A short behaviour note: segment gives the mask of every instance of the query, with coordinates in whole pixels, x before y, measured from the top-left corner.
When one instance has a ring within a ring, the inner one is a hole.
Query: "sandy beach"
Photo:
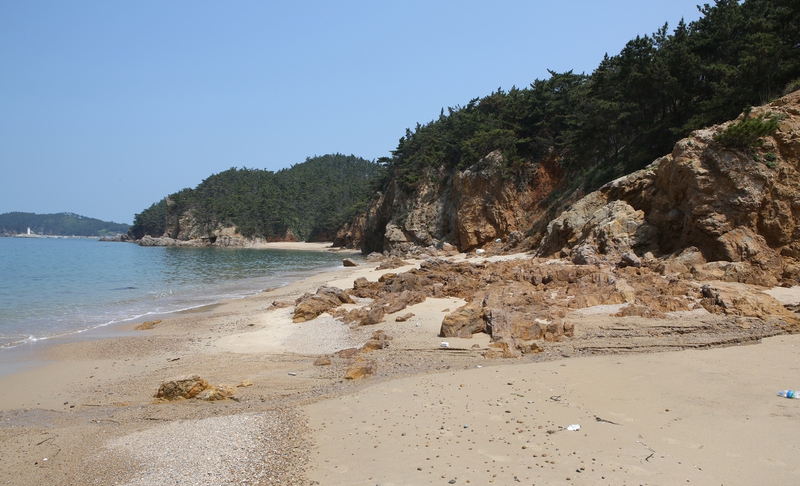
[[[329,251],[346,254],[360,254],[360,251],[347,249],[333,248],[332,247],[330,242],[269,242],[259,244],[256,248],[289,250],[312,251]]]
[[[135,330],[131,323],[112,337],[75,340],[30,348],[26,367],[0,377],[0,484],[116,484],[139,485],[172,484],[395,484],[775,484],[799,479],[800,435],[800,401],[777,397],[777,390],[800,387],[800,335],[782,335],[766,338],[719,334],[727,318],[700,312],[675,313],[664,319],[614,318],[607,308],[575,312],[575,338],[543,344],[544,352],[515,359],[485,359],[490,337],[448,338],[446,349],[438,335],[443,316],[465,303],[457,298],[431,298],[396,313],[415,315],[402,323],[389,313],[380,324],[352,329],[324,313],[312,321],[293,323],[292,308],[279,306],[325,284],[347,289],[360,276],[374,282],[383,274],[373,262],[324,273],[248,298],[169,317],[147,330]],[[163,381],[195,373],[212,384],[235,388],[233,399],[209,402],[194,399],[157,404],[154,395]],[[318,357],[365,344],[378,328],[392,338],[390,347],[368,353],[377,366],[376,374],[360,380],[343,380],[348,361],[334,357],[328,366],[314,366]],[[680,331],[669,337],[647,338],[649,330],[669,326]],[[391,273],[407,271],[420,263],[413,262]]]

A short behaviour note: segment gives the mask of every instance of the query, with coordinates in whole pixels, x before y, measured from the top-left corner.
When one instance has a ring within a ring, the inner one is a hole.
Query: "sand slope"
[[[376,385],[358,393],[306,406],[317,438],[310,477],[324,485],[368,485],[457,484],[590,484],[776,484],[800,480],[800,401],[776,397],[778,389],[800,385],[800,336],[779,336],[755,345],[705,350],[619,356],[600,356],[522,365],[496,366],[403,379]],[[578,432],[565,429],[572,424],[580,425]]]

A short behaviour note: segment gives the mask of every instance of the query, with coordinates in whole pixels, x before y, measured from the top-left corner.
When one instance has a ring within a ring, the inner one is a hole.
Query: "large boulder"
[[[379,304],[383,305],[386,314],[392,314],[404,309],[409,306],[420,303],[426,300],[426,296],[424,292],[404,290],[399,295],[395,294],[390,294],[380,300]]]
[[[440,330],[440,337],[452,337],[471,338],[474,333],[486,331],[486,325],[483,318],[483,311],[479,302],[465,305],[446,315],[443,320]]]
[[[656,247],[657,229],[645,221],[644,212],[636,210],[624,201],[605,202],[605,197],[599,193],[594,193],[580,201],[570,210],[563,213],[548,225],[547,233],[541,244],[538,254],[544,256],[564,252],[575,264],[590,265],[606,262],[628,266],[641,266],[637,253],[642,254]]]
[[[314,295],[307,294],[299,298],[296,304],[293,321],[296,322],[303,322],[312,320],[321,314],[337,307],[344,303],[353,303],[353,301],[345,292],[340,289],[335,287],[324,286],[319,288]]]
[[[190,399],[194,399],[208,401],[213,401],[224,400],[230,398],[235,394],[236,386],[230,385],[224,385],[212,386],[206,381],[202,379],[197,375],[177,377],[176,378],[163,382],[154,396],[159,402],[163,402]],[[248,381],[244,381],[238,386],[249,386],[253,384]]]
[[[746,285],[727,282],[716,282],[707,284],[702,287],[702,298],[701,303],[709,312],[727,315],[749,317],[755,317],[767,321],[777,321],[779,327],[792,331],[796,331],[800,325],[800,321],[796,314],[787,309],[773,297]]]

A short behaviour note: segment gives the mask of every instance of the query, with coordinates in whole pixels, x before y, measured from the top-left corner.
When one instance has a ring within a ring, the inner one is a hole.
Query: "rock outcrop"
[[[543,217],[548,212],[540,206],[563,181],[563,175],[555,156],[549,157],[514,179],[517,183],[510,183],[503,174],[502,157],[499,152],[493,152],[473,166],[463,170],[454,169],[449,171],[431,169],[431,173],[413,192],[402,189],[395,180],[368,211],[364,217],[362,251],[366,253],[374,251],[403,255],[431,246],[441,250],[445,243],[453,245],[463,252],[506,237],[515,232],[522,234],[539,224],[543,227]],[[354,222],[354,227],[362,223]]]
[[[303,322],[311,320],[323,313],[339,306],[344,303],[353,303],[352,299],[340,289],[335,287],[324,286],[319,288],[315,294],[308,293],[297,299],[293,320],[295,322]]]
[[[366,214],[361,214],[345,224],[340,228],[335,237],[332,246],[337,247],[353,249],[360,249],[363,241],[364,241],[364,226],[366,218]]]
[[[713,278],[767,286],[798,283],[800,250],[800,91],[752,111],[754,115],[770,113],[782,117],[779,130],[773,136],[764,138],[762,145],[749,150],[726,148],[713,137],[729,124],[696,131],[676,144],[672,153],[656,161],[647,168],[609,183],[583,199],[551,222],[537,252],[539,256],[566,257],[579,264],[606,262],[612,264],[635,265],[648,255],[658,259],[664,273],[687,272],[702,278]],[[681,262],[680,255],[690,248],[696,253],[690,261]]]
[[[209,235],[196,238],[185,239],[169,237],[169,236],[154,237],[147,235],[136,241],[140,246],[150,247],[154,246],[169,247],[173,246],[192,247],[206,247],[249,248],[258,247],[268,241],[260,238],[248,238],[235,233],[235,228],[226,228],[222,231],[214,232]],[[285,241],[296,241],[291,239]]]
[[[468,303],[444,316],[439,336],[467,338],[478,332],[491,335],[492,345],[484,356],[511,358],[543,350],[539,343],[561,341],[575,337],[574,310],[606,305],[610,316],[664,319],[676,311],[698,311],[731,316],[731,326],[761,326],[759,333],[794,332],[800,328],[799,317],[760,289],[781,284],[788,286],[800,284],[800,92],[753,111],[778,113],[782,119],[778,132],[750,150],[726,148],[714,138],[725,125],[697,131],[675,145],[673,152],[640,171],[611,182],[583,198],[565,199],[571,206],[547,224],[534,229],[544,218],[534,204],[550,193],[559,171],[545,165],[536,168],[544,187],[500,183],[496,153],[477,167],[443,176],[442,186],[424,186],[412,197],[392,187],[367,214],[365,229],[366,249],[386,250],[380,269],[393,269],[405,264],[397,255],[426,255],[419,268],[402,273],[385,273],[376,283],[360,277],[345,294],[372,302],[351,310],[336,309],[343,299],[326,298],[326,310],[337,318],[357,326],[377,324],[390,315],[431,297],[459,297]],[[480,258],[532,243],[538,230],[543,234],[534,258],[487,262]],[[454,250],[449,241],[463,249],[479,247],[468,260],[457,263],[437,258]],[[315,317],[319,312],[302,310],[299,302],[296,316]],[[379,350],[389,342],[375,338],[369,346]],[[364,361],[353,367],[353,375],[363,376]],[[364,350],[342,350],[351,358]],[[374,253],[367,261],[377,261],[382,257]],[[397,315],[394,320],[401,323],[408,317]]]
[[[129,234],[121,233],[111,236],[104,236],[99,238],[99,242],[132,242],[136,239]]]
[[[203,224],[196,219],[190,210],[179,214],[170,212],[167,217],[166,227],[163,235],[155,237],[150,235],[144,235],[136,241],[132,234],[128,234],[128,240],[137,242],[140,246],[166,246],[207,247],[250,248],[257,247],[268,242],[279,241],[294,242],[299,241],[289,228],[282,234],[269,238],[247,237],[239,233],[235,226],[226,226],[220,223],[212,224]],[[167,198],[168,207],[175,203]]]
[[[659,268],[659,261],[666,269],[683,268],[695,262],[704,268],[711,265],[703,262],[697,250],[689,249],[672,260],[645,259],[641,265],[576,264],[566,261],[548,261],[533,259],[479,263],[436,260],[423,262],[420,268],[400,274],[385,274],[378,283],[358,279],[348,294],[374,300],[372,304],[349,312],[331,312],[349,322],[366,323],[357,319],[377,310],[381,318],[405,307],[401,304],[390,307],[389,302],[416,302],[431,297],[458,297],[467,300],[466,305],[447,314],[441,325],[440,336],[468,338],[477,333],[487,333],[502,351],[499,355],[508,357],[541,350],[536,341],[558,341],[571,338],[576,330],[568,316],[571,312],[589,307],[614,305],[617,317],[634,316],[663,319],[668,313],[705,307],[709,312],[760,319],[777,329],[789,331],[798,329],[800,319],[756,287],[713,280],[713,285],[704,288],[691,272],[665,274]]]

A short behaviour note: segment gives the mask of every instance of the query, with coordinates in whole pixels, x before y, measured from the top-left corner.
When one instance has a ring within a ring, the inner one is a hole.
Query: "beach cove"
[[[438,338],[443,316],[465,303],[456,297],[431,298],[385,317],[378,325],[352,328],[324,314],[308,322],[292,323],[292,307],[276,306],[328,285],[348,290],[359,277],[376,282],[387,270],[376,270],[376,262],[321,273],[256,295],[166,317],[150,329],[135,330],[132,322],[117,335],[41,346],[31,367],[0,377],[0,461],[4,484],[496,484],[771,484],[800,476],[797,464],[800,441],[792,432],[800,422],[800,402],[777,397],[776,391],[795,386],[800,366],[800,335],[781,335],[695,350],[685,343],[668,352],[626,352],[619,337],[600,337],[591,330],[609,325],[655,325],[638,317],[615,318],[585,311],[577,317],[574,339],[542,343],[544,351],[514,359],[486,359],[489,337],[478,333],[472,338]],[[211,402],[193,400],[155,404],[154,395],[163,381],[196,373],[210,383],[235,386],[234,399]],[[392,338],[390,346],[368,354],[378,367],[374,375],[358,380],[343,380],[348,362],[334,358],[329,366],[315,366],[318,357],[365,344],[379,328]],[[673,325],[712,317],[684,315],[666,319]],[[602,344],[618,351],[592,355],[582,350]],[[409,266],[390,270],[398,274],[421,264],[412,259]],[[394,320],[409,311],[415,315],[404,323]]]

